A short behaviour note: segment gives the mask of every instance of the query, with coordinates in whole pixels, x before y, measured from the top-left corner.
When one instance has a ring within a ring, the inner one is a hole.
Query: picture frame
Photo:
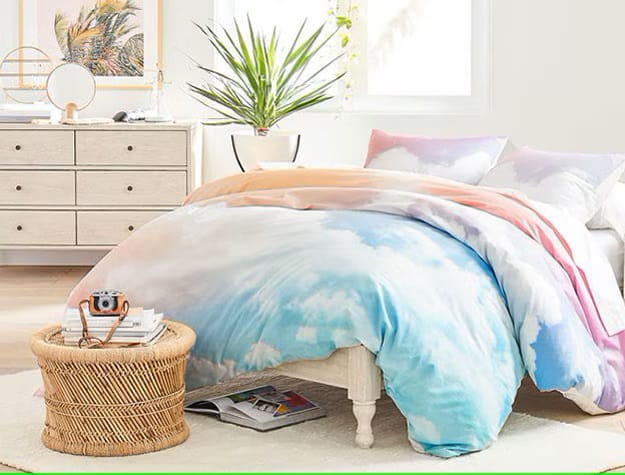
[[[93,70],[98,89],[149,89],[156,76],[157,70],[162,68],[162,0],[131,0],[138,8],[139,15],[129,15],[130,21],[137,17],[133,32],[143,34],[141,44],[143,56],[142,67],[137,67],[130,72],[124,71],[110,71],[105,75],[100,74],[98,70]],[[17,0],[17,26],[18,46],[35,45],[47,52],[56,64],[67,60],[63,55],[61,48],[55,38],[55,25],[54,16],[57,11],[64,12],[70,22],[76,19],[82,5],[89,7],[96,5],[97,0],[61,0],[53,2],[36,0]]]

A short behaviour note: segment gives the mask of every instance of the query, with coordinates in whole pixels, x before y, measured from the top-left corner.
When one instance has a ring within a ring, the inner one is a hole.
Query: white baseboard
[[[5,251],[0,251],[0,265],[17,266],[88,266],[96,264],[108,251],[80,250],[64,251],[66,250],[9,250]]]

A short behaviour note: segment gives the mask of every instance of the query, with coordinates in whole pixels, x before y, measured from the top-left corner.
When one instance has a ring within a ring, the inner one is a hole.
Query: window
[[[488,86],[489,0],[235,0],[216,0],[217,18],[220,23],[230,26],[233,16],[241,20],[249,13],[254,22],[267,30],[277,25],[285,37],[292,35],[303,19],[307,17],[313,26],[327,20],[328,8],[337,1],[344,7],[354,3],[358,4],[357,20],[350,34],[358,57],[349,64],[353,86],[349,91],[350,101],[344,108],[349,111],[432,113],[478,111],[486,105]]]
[[[371,95],[415,96],[454,95],[466,96],[471,94],[471,0],[437,0],[433,1],[405,0],[391,2],[371,1],[366,4],[367,86],[367,93]]]

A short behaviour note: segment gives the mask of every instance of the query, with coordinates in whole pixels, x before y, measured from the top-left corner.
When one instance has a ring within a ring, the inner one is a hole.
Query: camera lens
[[[107,310],[111,308],[112,308],[112,302],[113,304],[111,297],[105,296],[100,298],[99,302],[99,306],[101,310]]]

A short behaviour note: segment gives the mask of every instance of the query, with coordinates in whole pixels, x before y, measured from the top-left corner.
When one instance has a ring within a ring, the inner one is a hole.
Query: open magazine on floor
[[[185,411],[204,414],[212,414],[217,416],[223,421],[255,429],[261,431],[265,431],[325,416],[325,411],[314,403],[294,391],[278,391],[275,387],[268,385],[213,398],[195,400],[185,404]]]

